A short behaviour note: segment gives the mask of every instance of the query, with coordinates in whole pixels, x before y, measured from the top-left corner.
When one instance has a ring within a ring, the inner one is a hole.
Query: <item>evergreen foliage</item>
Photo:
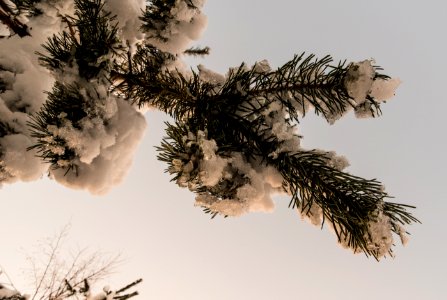
[[[37,53],[41,64],[50,70],[59,75],[52,91],[48,93],[48,99],[39,112],[32,116],[29,124],[31,131],[31,136],[36,139],[36,143],[27,150],[36,149],[39,156],[45,161],[50,162],[52,169],[65,168],[67,173],[72,170],[78,174],[76,161],[79,157],[74,149],[68,145],[67,140],[54,134],[51,130],[63,127],[67,122],[79,130],[83,129],[80,123],[86,117],[91,118],[98,117],[95,101],[105,101],[104,97],[97,91],[97,82],[109,82],[111,61],[114,56],[118,56],[120,49],[116,23],[113,24],[114,17],[104,10],[104,4],[102,0],[87,1],[75,0],[75,17],[64,17],[70,31],[51,36],[43,47],[48,54]],[[72,68],[78,72],[78,76],[72,77]]]
[[[347,67],[342,63],[335,67],[330,67],[331,57],[326,57],[320,60],[312,60],[313,56],[300,55],[276,71],[258,74],[256,68],[248,69],[243,65],[229,75],[227,81],[219,84],[203,83],[197,73],[188,80],[181,76],[161,76],[160,80],[170,87],[170,93],[146,99],[153,105],[173,116],[177,121],[174,125],[167,124],[167,138],[161,143],[159,159],[169,164],[167,171],[174,174],[173,180],[202,196],[212,196],[218,201],[224,199],[237,199],[237,189],[249,182],[247,174],[242,174],[230,165],[227,170],[232,174],[227,178],[222,178],[216,186],[208,187],[201,182],[199,161],[205,156],[196,140],[189,140],[190,132],[198,136],[201,132],[217,143],[217,155],[230,158],[236,153],[242,155],[244,160],[254,165],[273,166],[282,174],[284,191],[292,196],[291,206],[298,209],[304,214],[312,214],[311,208],[314,204],[323,210],[323,221],[328,220],[334,229],[340,243],[344,243],[356,251],[362,251],[377,258],[381,257],[376,246],[371,246],[372,240],[368,233],[368,224],[375,221],[382,206],[383,213],[390,218],[393,232],[400,234],[400,226],[418,221],[404,209],[412,206],[384,202],[389,196],[377,180],[367,180],[345,173],[333,166],[330,153],[300,150],[278,151],[288,141],[282,141],[272,132],[272,128],[266,119],[277,112],[271,110],[272,104],[282,106],[289,116],[285,124],[291,128],[307,110],[306,105],[312,105],[316,113],[331,121],[334,115],[343,114],[352,103],[343,83],[345,79]],[[381,110],[378,103],[370,97],[374,114]],[[186,171],[188,179],[186,183],[181,181]],[[204,208],[215,215],[219,212]],[[376,74],[377,78],[385,75]]]
[[[101,72],[108,71],[108,62],[111,58],[107,56],[117,55],[118,47],[117,27],[113,22],[115,17],[104,10],[104,4],[102,0],[89,1],[75,0],[75,17],[66,16],[64,19],[70,30],[69,32],[64,31],[57,35],[53,35],[43,47],[48,54],[37,53],[42,65],[55,72],[62,70],[66,67],[74,67],[74,63],[79,70],[79,76],[84,79],[89,80],[96,76]]]
[[[148,106],[161,110],[173,118],[175,122],[166,124],[166,136],[158,148],[158,159],[165,162],[173,181],[197,194],[196,203],[213,216],[220,214],[226,216],[251,211],[249,196],[242,196],[241,190],[254,187],[257,177],[268,171],[282,178],[280,187],[272,186],[272,190],[287,193],[291,198],[290,205],[322,227],[325,222],[334,230],[339,242],[357,252],[363,252],[378,259],[387,254],[392,255],[391,231],[405,239],[403,225],[420,222],[406,210],[412,206],[386,201],[390,198],[379,181],[360,178],[343,171],[346,165],[343,159],[330,152],[303,149],[299,146],[300,138],[294,128],[311,109],[331,124],[352,109],[361,116],[377,116],[381,114],[380,102],[371,91],[371,85],[386,82],[391,78],[380,73],[382,69],[367,62],[354,64],[343,61],[335,64],[330,56],[319,59],[313,55],[299,54],[276,70],[271,70],[266,61],[258,62],[252,68],[242,63],[239,68],[231,69],[226,77],[204,70],[186,72],[179,69],[179,55],[162,50],[155,44],[169,41],[172,24],[179,24],[175,12],[181,10],[200,11],[200,1],[149,0],[141,17],[141,32],[146,34],[146,41],[134,45],[119,38],[119,25],[112,14],[105,9],[103,0],[75,0],[75,16],[61,16],[67,26],[66,30],[49,38],[43,46],[45,52],[39,52],[39,61],[55,75],[56,82],[45,104],[30,118],[29,127],[35,144],[27,148],[36,150],[40,158],[49,163],[53,169],[74,170],[78,175],[77,164],[81,156],[65,137],[54,135],[68,125],[82,132],[84,119],[99,118],[107,129],[108,118],[95,107],[109,97],[120,97],[132,105],[140,107]],[[17,11],[26,11],[30,16],[38,14],[35,4],[40,1],[15,1]],[[182,51],[186,55],[208,55],[210,49],[193,47]],[[370,85],[365,91],[353,91],[350,87],[361,78]],[[209,164],[214,162],[220,173],[211,175]]]
[[[141,29],[145,32],[160,33],[164,31],[170,24],[174,19],[172,11],[176,4],[176,0],[152,0],[147,2],[148,3],[141,19],[143,20],[143,24]],[[162,41],[167,41],[169,38],[161,34],[157,34],[148,37],[158,39]],[[194,9],[199,9],[192,0],[183,1],[189,8]]]
[[[73,162],[76,157],[75,151],[68,146],[66,141],[60,137],[53,137],[53,133],[49,130],[56,128],[62,127],[67,119],[71,122],[75,128],[80,129],[79,122],[88,115],[85,110],[87,104],[85,98],[80,93],[80,86],[76,85],[65,85],[57,81],[52,91],[48,95],[48,99],[41,109],[36,115],[32,116],[29,124],[31,131],[31,136],[36,138],[37,143],[28,149],[37,149],[37,152],[42,159],[50,163],[53,168],[58,168],[62,167],[67,168],[67,172],[73,169],[77,173],[76,166]],[[60,161],[67,161],[69,165],[61,165]],[[54,151],[55,146],[61,151]]]

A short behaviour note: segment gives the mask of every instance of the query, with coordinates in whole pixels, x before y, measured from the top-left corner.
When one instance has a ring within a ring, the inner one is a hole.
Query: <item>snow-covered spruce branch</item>
[[[302,149],[295,126],[311,110],[322,116],[331,124],[351,110],[359,117],[374,117],[381,114],[380,103],[393,97],[399,81],[382,74],[372,61],[333,64],[331,56],[318,59],[312,55],[298,55],[276,70],[272,70],[267,61],[231,69],[226,75],[218,74],[199,64],[198,71],[189,71],[181,60],[183,55],[207,55],[210,48],[191,47],[191,42],[198,38],[207,20],[201,11],[204,0],[135,1],[101,0],[46,0],[16,1],[14,10],[27,12],[32,35],[22,39],[15,35],[7,40],[0,56],[0,113],[0,168],[2,183],[34,179],[47,170],[56,181],[70,187],[87,189],[94,193],[104,193],[123,178],[145,127],[145,121],[139,109],[145,106],[157,108],[173,117],[176,123],[167,125],[167,135],[159,148],[159,159],[166,162],[175,182],[197,193],[196,204],[213,215],[235,216],[254,211],[271,211],[274,207],[270,194],[285,193],[291,196],[291,205],[316,225],[328,224],[342,245],[377,258],[392,253],[393,232],[406,241],[404,225],[419,221],[406,210],[409,206],[386,201],[389,196],[378,181],[360,178],[343,171],[348,164],[346,160],[332,152]],[[21,60],[8,49],[21,44],[28,60]],[[42,79],[31,88],[24,83],[37,76]],[[35,98],[36,90],[47,90],[47,97]],[[27,153],[18,164],[13,159],[17,153]],[[51,24],[51,30],[43,30],[43,24]],[[30,171],[23,173],[24,164]]]
[[[356,177],[341,170],[348,165],[345,159],[322,151],[308,151],[300,147],[300,137],[295,132],[295,124],[311,107],[331,123],[352,108],[362,117],[366,115],[375,116],[380,110],[380,101],[388,99],[389,95],[379,94],[371,88],[376,85],[383,85],[382,90],[388,88],[387,77],[378,73],[369,61],[347,65],[329,66],[330,57],[314,61],[311,57],[299,56],[276,71],[271,71],[264,62],[262,68],[258,63],[252,68],[241,67],[231,72],[222,83],[203,82],[199,74],[195,74],[188,79],[181,75],[159,76],[170,87],[157,97],[146,98],[153,105],[168,112],[177,120],[175,125],[168,125],[168,137],[159,149],[159,158],[169,164],[168,171],[175,174],[173,181],[197,193],[196,204],[214,215],[238,215],[252,211],[269,211],[273,206],[270,193],[284,191],[292,196],[292,206],[311,219],[313,224],[322,225],[326,219],[335,232],[340,243],[354,250],[379,258],[391,252],[393,232],[405,239],[403,225],[418,221],[404,209],[409,206],[389,203],[384,200],[389,197],[379,182]],[[358,96],[353,93],[362,94],[363,102]]]

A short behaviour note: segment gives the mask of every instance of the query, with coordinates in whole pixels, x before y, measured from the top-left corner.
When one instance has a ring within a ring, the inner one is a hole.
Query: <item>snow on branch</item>
[[[207,23],[207,17],[201,12],[201,8],[205,5],[205,0],[152,0],[147,7],[142,18],[143,22],[142,29],[146,36],[148,42],[162,51],[174,54],[179,54],[187,50],[191,42],[199,38]]]
[[[35,115],[30,118],[31,136],[38,142],[27,149],[37,151],[38,156],[51,164],[50,175],[59,182],[69,187],[86,189],[96,194],[102,194],[121,181],[129,168],[133,154],[141,138],[146,125],[144,117],[129,103],[111,93],[110,73],[114,65],[114,60],[124,53],[118,37],[118,28],[111,15],[105,10],[103,1],[75,1],[75,17],[69,19],[71,31],[52,36],[44,46],[48,54],[39,54],[40,62],[52,71],[57,80],[51,92],[48,92],[48,100]]]
[[[407,205],[392,205],[385,200],[389,197],[380,182],[357,177],[342,171],[348,164],[346,158],[321,150],[308,150],[301,148],[296,124],[311,108],[331,123],[353,109],[357,112],[367,103],[371,104],[363,115],[376,116],[380,109],[380,104],[391,92],[376,100],[377,92],[371,87],[388,84],[389,77],[378,73],[379,68],[373,67],[369,61],[358,63],[331,65],[331,58],[315,59],[313,55],[308,56],[300,55],[275,71],[271,70],[267,62],[259,63],[250,68],[245,65],[230,71],[224,80],[202,82],[200,73],[187,78],[177,74],[162,74],[157,78],[169,87],[169,93],[161,93],[156,97],[146,98],[142,93],[140,101],[147,101],[177,119],[175,124],[168,124],[167,135],[159,148],[159,159],[169,164],[167,170],[180,187],[186,187],[197,194],[196,204],[212,215],[236,216],[253,211],[269,211],[273,210],[272,193],[285,193],[291,196],[291,206],[297,209],[315,225],[321,225],[326,221],[335,233],[340,244],[378,259],[385,255],[392,255],[393,233],[403,238],[406,233],[401,225],[419,221],[406,211]]]
[[[401,81],[389,77],[371,60],[348,63],[344,60],[335,64],[330,56],[298,55],[275,70],[265,60],[248,67],[245,63],[221,75],[199,64],[196,71],[185,69],[181,59],[183,55],[208,55],[209,47],[198,48],[191,45],[192,41],[197,40],[206,25],[206,18],[202,11],[205,0],[109,0],[42,0],[5,2],[0,0],[1,18],[14,33],[13,17],[32,29],[29,36],[14,35],[0,42],[0,183],[38,179],[46,172],[58,182],[72,188],[86,189],[95,194],[104,194],[122,180],[130,167],[133,155],[146,127],[142,111],[148,107],[162,111],[174,118],[174,123],[167,124],[166,135],[158,149],[158,158],[168,164],[167,170],[179,186],[187,188],[196,194],[196,204],[212,215],[237,216],[256,211],[271,212],[274,208],[273,195],[281,192],[291,197],[290,205],[313,224],[321,226],[325,223],[333,230],[339,243],[357,252],[379,258],[392,253],[393,234],[406,241],[404,225],[419,222],[407,211],[411,206],[388,202],[389,196],[379,181],[360,178],[343,170],[349,165],[346,159],[330,151],[303,149],[298,125],[310,110],[321,116],[331,125],[352,110],[358,118],[380,116],[382,104],[393,97]]]

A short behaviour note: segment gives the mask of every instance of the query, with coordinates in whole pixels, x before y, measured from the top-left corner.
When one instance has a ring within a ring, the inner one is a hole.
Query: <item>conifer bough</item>
[[[381,73],[381,69],[370,60],[353,63],[334,63],[330,55],[319,59],[312,55],[300,54],[277,69],[272,69],[265,59],[249,67],[244,63],[222,75],[199,65],[196,70],[189,70],[181,59],[185,55],[208,55],[209,48],[192,47],[207,23],[201,10],[205,0],[127,0],[32,0],[0,0],[1,20],[10,29],[9,37],[1,39],[0,62],[0,178],[4,183],[37,179],[46,171],[52,179],[69,187],[86,189],[93,193],[105,193],[125,175],[135,149],[145,128],[144,109],[149,107],[161,110],[173,118],[173,123],[166,123],[166,135],[158,149],[158,159],[165,162],[174,182],[196,193],[196,204],[212,215],[236,216],[255,211],[271,211],[273,207],[272,194],[285,193],[291,196],[290,206],[317,226],[326,223],[335,233],[340,244],[378,259],[388,254],[392,256],[393,232],[405,243],[407,234],[404,226],[419,221],[406,210],[412,206],[387,201],[389,197],[380,182],[361,178],[342,171],[348,164],[345,158],[328,151],[303,149],[295,127],[305,115],[312,110],[332,124],[352,109],[358,118],[375,117],[381,114],[380,103],[393,97],[399,81]],[[27,36],[20,32],[27,27]]]

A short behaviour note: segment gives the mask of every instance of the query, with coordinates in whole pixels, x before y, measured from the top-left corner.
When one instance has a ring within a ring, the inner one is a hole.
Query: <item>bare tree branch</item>
[[[120,255],[113,256],[107,255],[99,251],[89,253],[86,249],[79,249],[69,254],[65,253],[63,246],[68,233],[69,227],[67,226],[56,236],[45,241],[39,246],[38,253],[43,257],[27,255],[32,267],[34,286],[36,287],[30,300],[46,300],[67,299],[73,297],[77,299],[79,295],[88,292],[90,286],[103,279],[112,272],[114,268],[119,262]]]

